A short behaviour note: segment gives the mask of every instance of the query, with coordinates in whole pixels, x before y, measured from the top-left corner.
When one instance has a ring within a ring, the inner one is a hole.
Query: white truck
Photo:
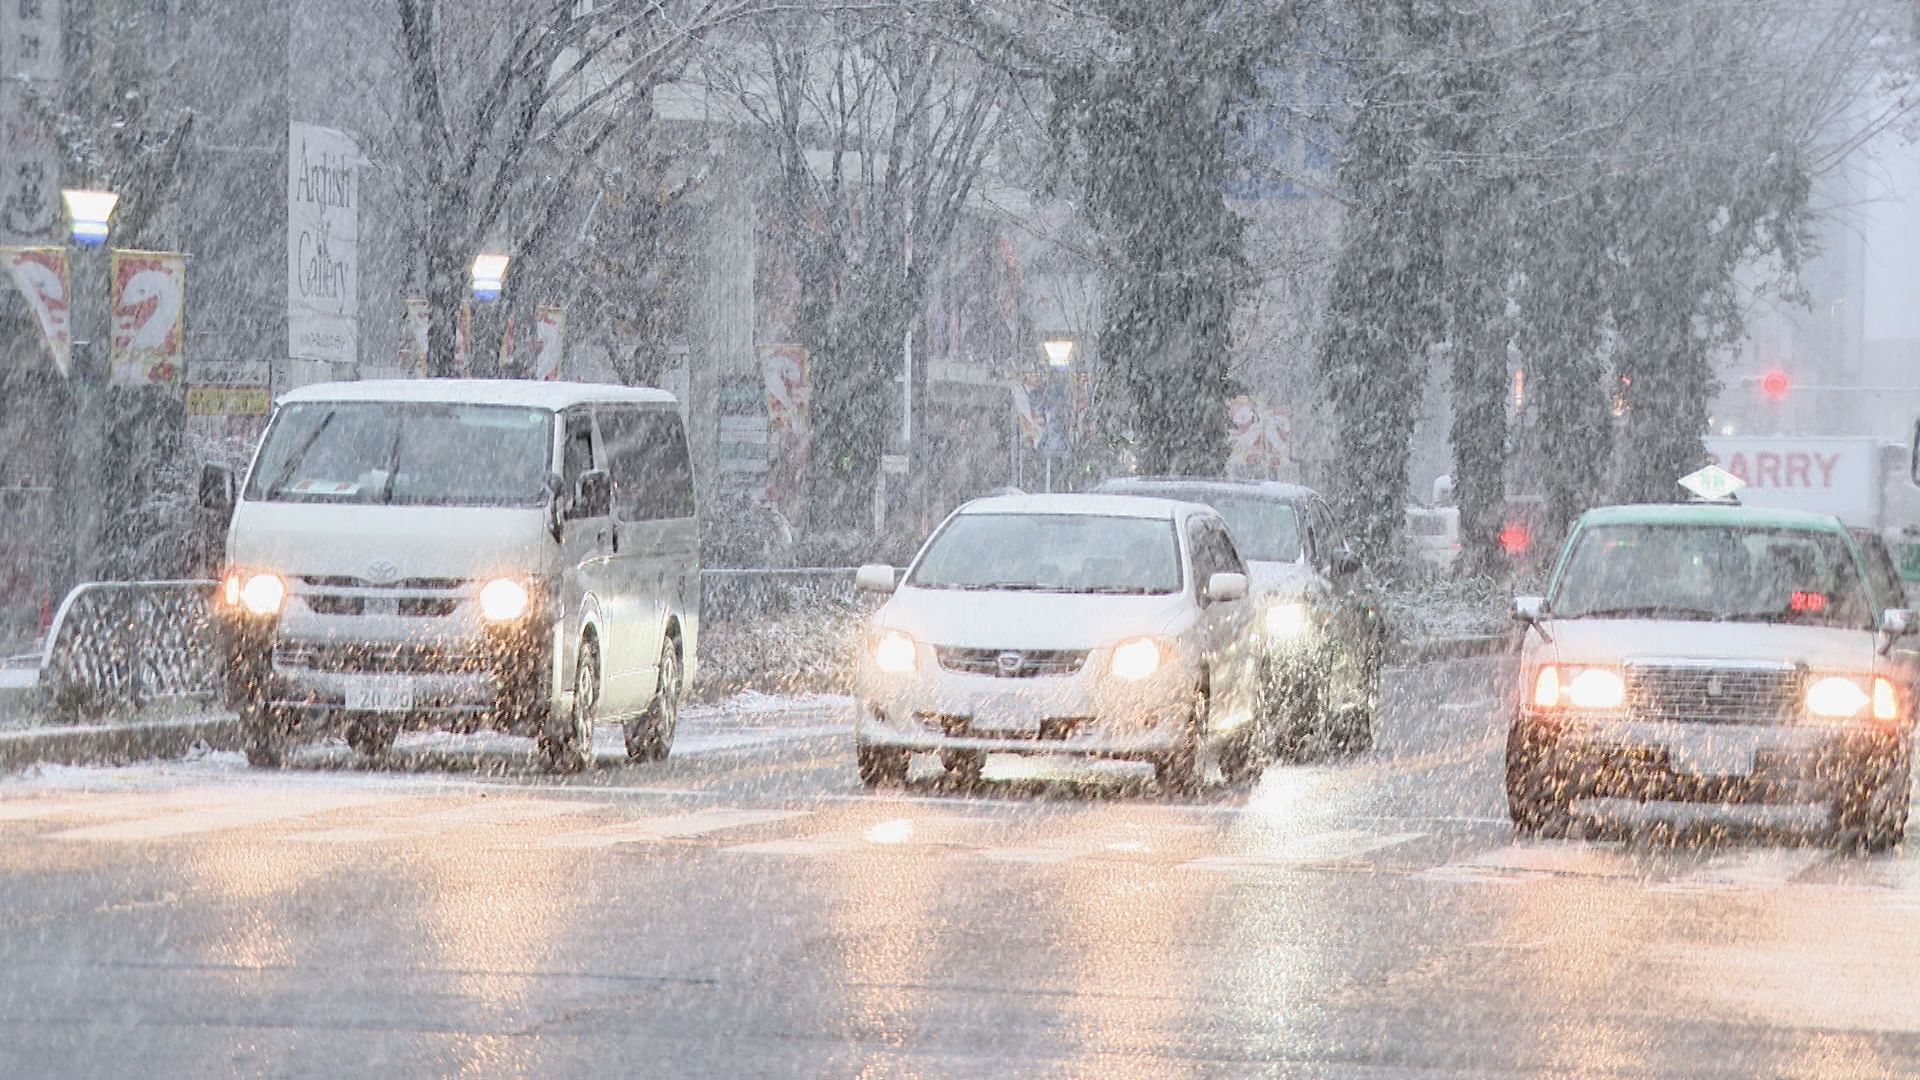
[[[1746,482],[1738,494],[1741,505],[1829,513],[1851,528],[1870,530],[1884,537],[1893,550],[1905,580],[1920,582],[1920,485],[1920,469],[1911,468],[1909,447],[1876,437],[1759,437],[1708,438],[1705,446],[1713,462]]]

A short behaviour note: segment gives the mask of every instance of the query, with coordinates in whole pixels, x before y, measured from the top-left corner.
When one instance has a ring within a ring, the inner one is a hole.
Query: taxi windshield
[[[1841,535],[1784,528],[1632,524],[1597,526],[1582,531],[1557,581],[1549,607],[1556,618],[1622,618],[1773,623],[1863,629],[1872,627],[1873,612],[1851,548]]]

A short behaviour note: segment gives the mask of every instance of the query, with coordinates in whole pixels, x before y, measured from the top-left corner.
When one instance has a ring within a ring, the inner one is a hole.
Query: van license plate
[[[350,681],[345,688],[345,705],[346,709],[384,712],[407,711],[415,707],[414,687],[411,680],[400,678],[363,678]]]
[[[1709,737],[1675,742],[1668,746],[1668,759],[1671,772],[1685,775],[1722,778],[1743,777],[1752,773],[1754,767],[1755,747],[1750,739]]]

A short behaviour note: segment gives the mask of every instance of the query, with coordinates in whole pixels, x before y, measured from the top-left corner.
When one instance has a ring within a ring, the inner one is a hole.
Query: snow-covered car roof
[[[419,379],[322,382],[292,390],[278,397],[280,404],[334,402],[419,403],[522,406],[556,411],[588,402],[668,404],[676,402],[670,393],[658,389],[569,382],[493,379]]]
[[[1588,510],[1580,519],[1581,526],[1614,525],[1680,525],[1800,529],[1844,534],[1846,527],[1833,515],[1801,511],[1711,503],[1687,503],[1608,506]]]
[[[967,503],[957,512],[961,514],[1050,514],[1104,516],[1173,520],[1183,512],[1199,511],[1212,512],[1205,506],[1175,500],[1122,495],[1073,493],[1069,494],[1036,494],[988,497]]]
[[[1194,477],[1155,476],[1151,477],[1115,477],[1102,482],[1096,491],[1108,493],[1151,495],[1162,492],[1182,492],[1200,495],[1243,498],[1250,497],[1293,503],[1307,501],[1317,496],[1318,492],[1305,486],[1277,481]]]

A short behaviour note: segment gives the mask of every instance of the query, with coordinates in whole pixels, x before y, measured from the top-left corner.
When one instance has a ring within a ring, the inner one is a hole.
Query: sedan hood
[[[1293,599],[1305,596],[1317,591],[1320,587],[1319,579],[1312,569],[1298,562],[1251,561],[1247,563],[1252,594],[1259,600]]]
[[[1579,619],[1551,621],[1547,627],[1554,643],[1546,649],[1564,663],[1615,664],[1626,660],[1677,659],[1738,662],[1753,661],[1798,663],[1815,670],[1871,671],[1876,655],[1877,636],[1870,631],[1747,623],[1708,623],[1688,621]]]
[[[246,502],[237,509],[227,544],[230,564],[291,575],[356,577],[374,582],[410,578],[474,578],[544,572],[554,546],[542,510],[527,508],[442,508]]]
[[[902,629],[925,644],[968,648],[1033,650],[1056,649],[1089,650],[1133,636],[1173,634],[1183,615],[1191,609],[1185,594],[1138,596],[948,590],[902,587],[875,617],[875,625]]]

